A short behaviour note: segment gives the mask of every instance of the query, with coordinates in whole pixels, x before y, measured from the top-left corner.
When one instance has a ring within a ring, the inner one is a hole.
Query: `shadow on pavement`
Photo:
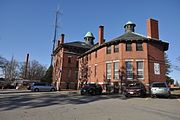
[[[34,94],[30,94],[8,95],[0,96],[0,111],[11,110],[19,108],[29,109],[33,108],[46,107],[56,105],[78,104],[87,104],[96,101],[106,100],[111,99],[117,99],[124,100],[131,99],[134,97],[127,98],[123,95],[119,94],[111,94],[105,93],[107,94],[93,96],[89,95],[85,96],[80,96],[79,94],[73,93],[69,94],[53,93],[40,93],[36,94],[36,93]],[[171,99],[176,99],[180,98],[180,97],[179,93],[178,95],[172,95]],[[166,97],[165,99],[167,99]]]
[[[45,107],[54,105],[58,105],[75,104],[85,104],[90,103],[96,101],[111,99],[113,98],[124,99],[124,97],[120,94],[99,95],[93,96],[87,96],[73,95],[57,94],[59,93],[51,94],[49,93],[47,94],[40,95],[36,94],[24,94],[9,96],[11,95],[9,95],[2,97],[4,98],[0,97],[0,111],[11,110],[19,108],[23,108],[27,109],[32,108]]]

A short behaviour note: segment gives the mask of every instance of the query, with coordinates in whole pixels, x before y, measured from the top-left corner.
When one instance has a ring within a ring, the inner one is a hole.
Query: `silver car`
[[[161,96],[170,97],[171,93],[170,95],[170,90],[166,82],[153,82],[151,85],[151,97]]]
[[[34,82],[36,83],[32,83],[31,86],[31,91],[36,91],[34,92],[43,91],[55,91],[56,90],[54,86],[48,83],[44,82]]]

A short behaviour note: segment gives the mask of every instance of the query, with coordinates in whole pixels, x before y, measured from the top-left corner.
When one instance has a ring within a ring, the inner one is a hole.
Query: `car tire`
[[[55,91],[55,88],[53,88],[49,91],[53,91],[51,92]]]
[[[96,93],[97,95],[101,95],[102,93],[102,91],[97,91]]]
[[[34,91],[37,92],[40,90],[37,88],[35,88]]]
[[[90,89],[88,93],[91,95],[95,95],[96,93],[94,89]]]
[[[84,95],[83,91],[82,93],[81,91],[81,95]]]

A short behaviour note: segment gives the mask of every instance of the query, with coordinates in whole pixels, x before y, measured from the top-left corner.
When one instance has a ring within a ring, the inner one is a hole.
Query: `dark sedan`
[[[126,97],[135,96],[145,97],[146,95],[146,90],[143,84],[139,81],[127,81],[124,91],[124,94]]]
[[[102,94],[102,89],[101,85],[97,84],[86,84],[88,85],[84,85],[81,90],[81,95],[97,95]]]

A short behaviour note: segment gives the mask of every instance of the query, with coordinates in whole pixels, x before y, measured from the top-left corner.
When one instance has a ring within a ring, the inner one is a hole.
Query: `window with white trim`
[[[132,51],[132,43],[126,43],[126,51]]]
[[[143,46],[141,42],[137,42],[139,43],[136,43],[136,51],[143,51]]]
[[[68,56],[68,63],[71,63],[71,60],[72,56]]]
[[[109,79],[107,80],[111,79],[111,63],[106,63],[106,79]]]
[[[118,80],[119,78],[119,62],[114,62],[114,76],[113,76],[115,80]]]
[[[108,46],[106,49],[106,54],[111,54],[111,46]]]
[[[127,61],[125,62],[126,66],[126,78],[129,79],[133,79],[133,70],[132,61]]]
[[[115,45],[114,46],[114,53],[118,53],[119,51],[119,44]]]
[[[142,61],[137,61],[137,78],[140,79],[144,79],[144,62]]]

